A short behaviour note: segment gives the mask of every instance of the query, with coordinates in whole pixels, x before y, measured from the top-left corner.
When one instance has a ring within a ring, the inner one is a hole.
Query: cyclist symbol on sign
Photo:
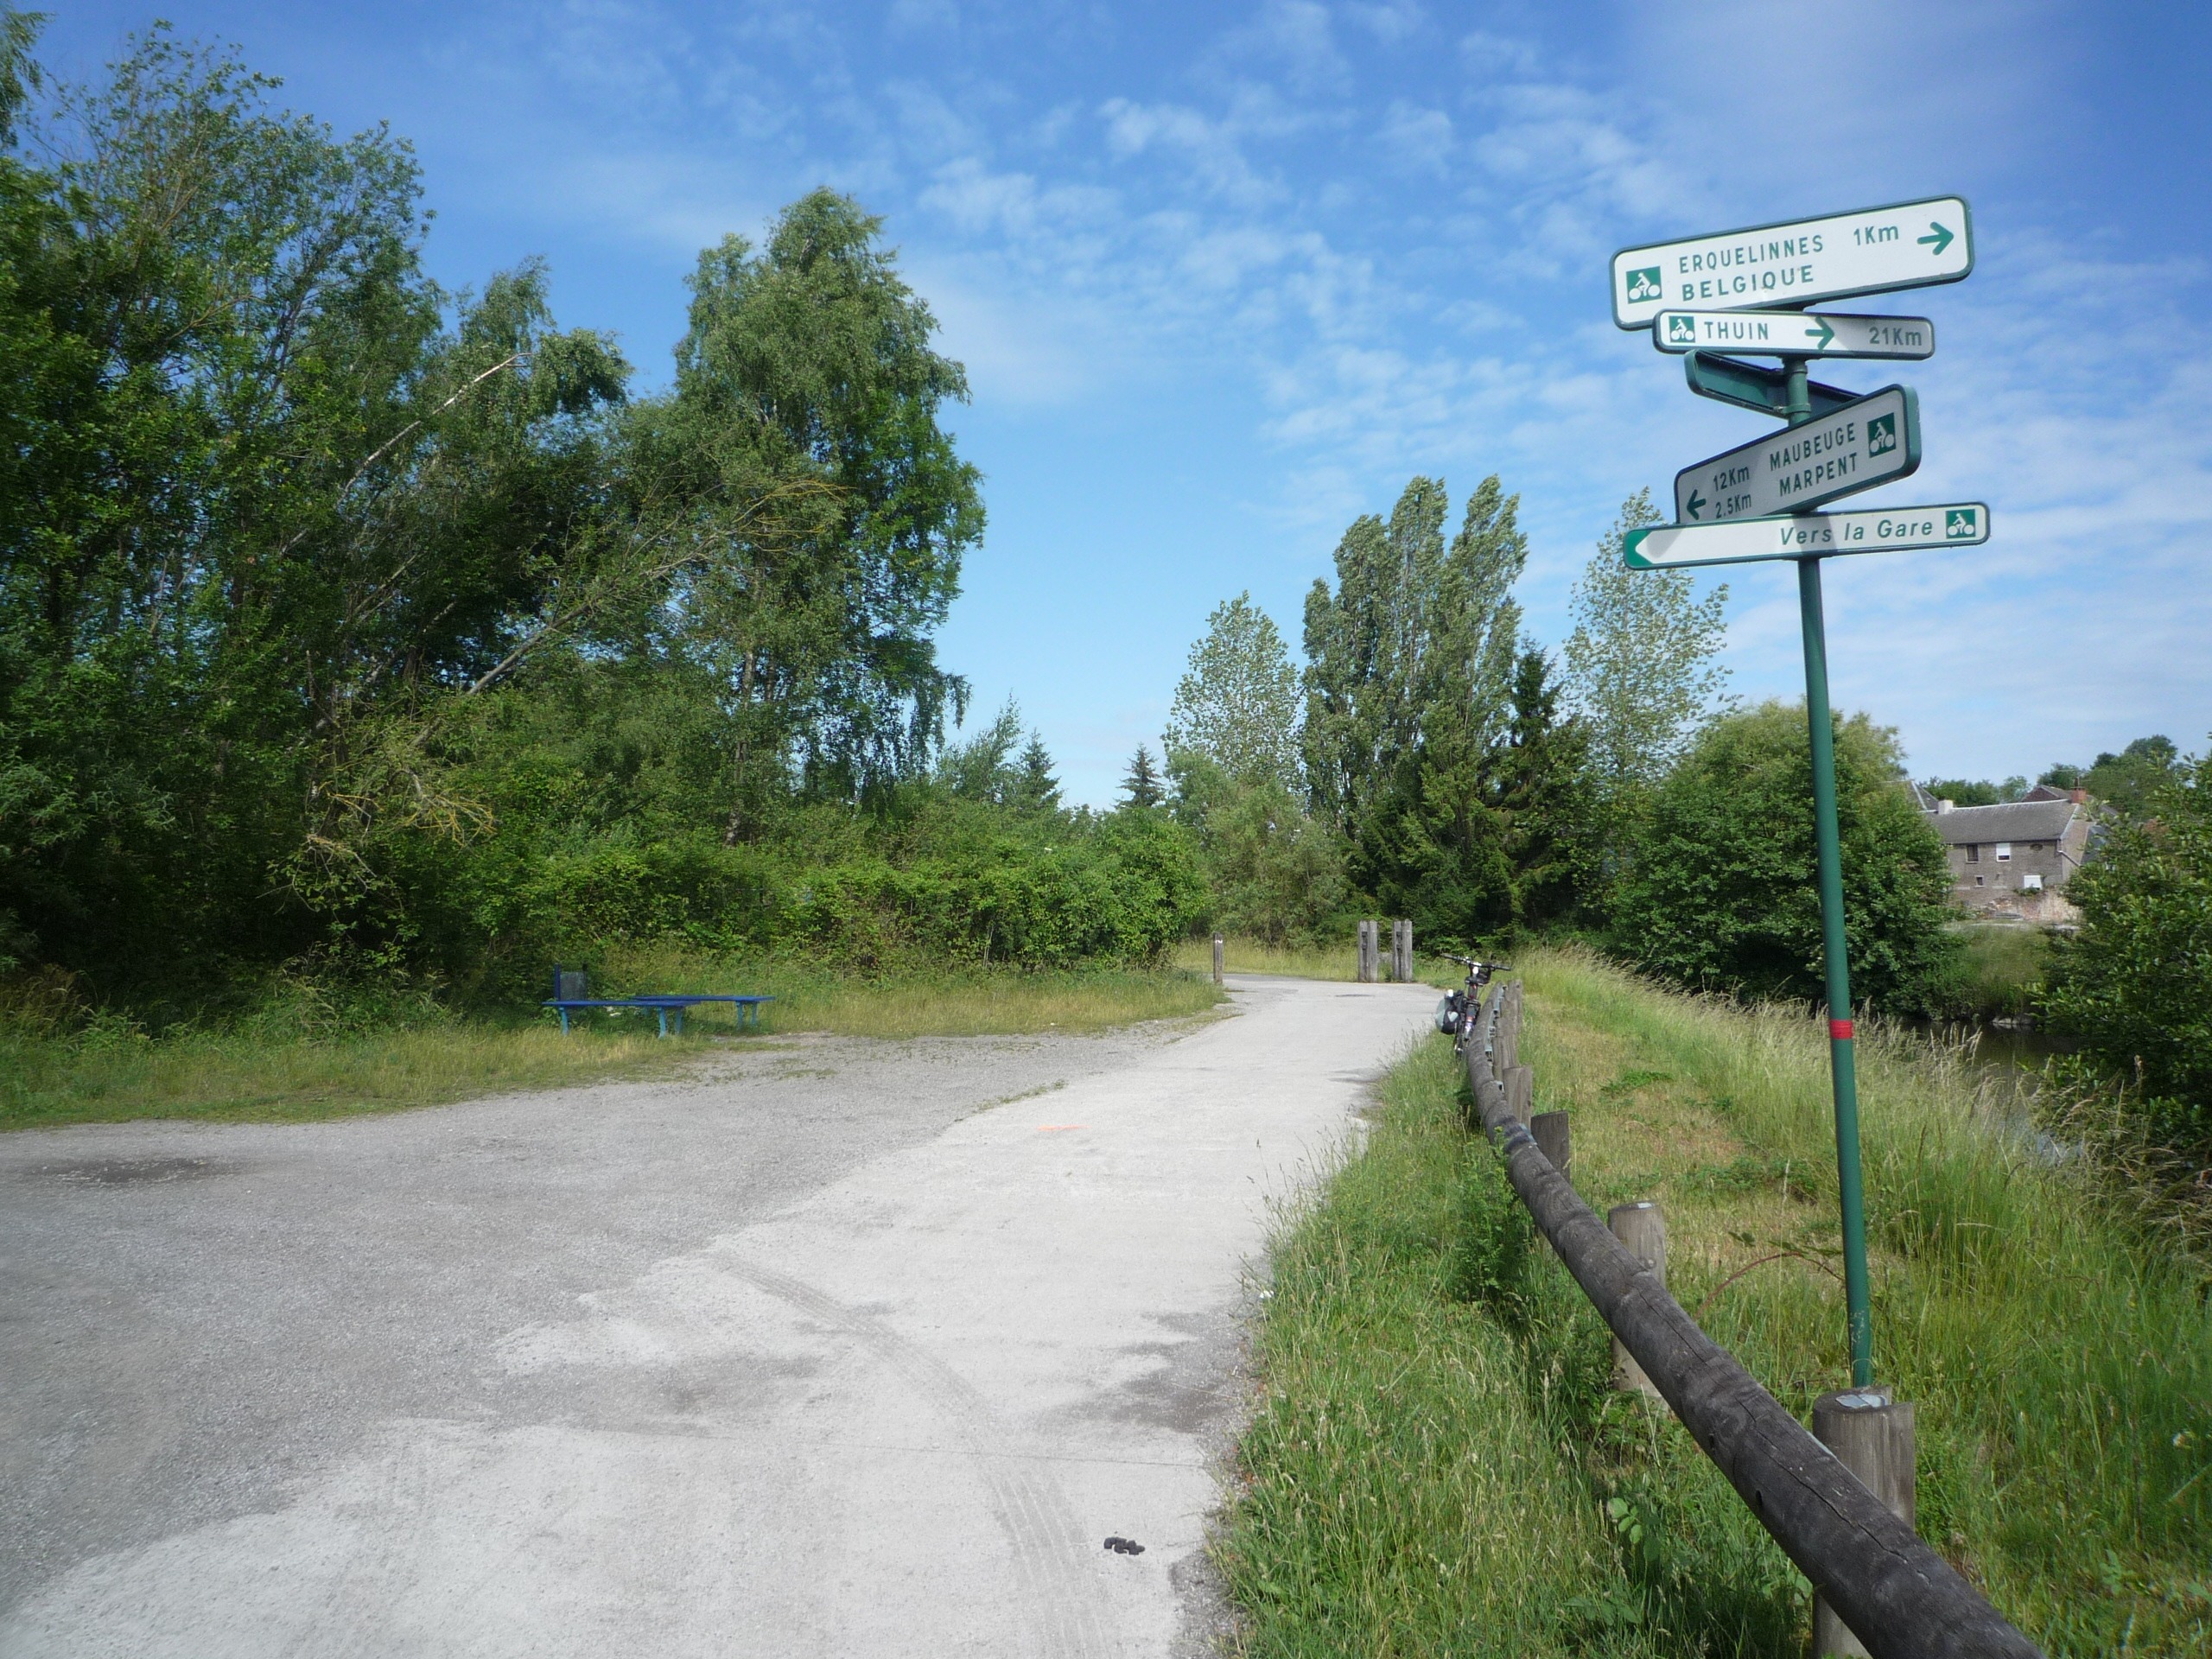
[[[1945,531],[1946,537],[1950,538],[1970,537],[1976,534],[1978,515],[1974,509],[1947,509]]]
[[[1893,413],[1873,417],[1867,423],[1867,452],[1871,456],[1891,453],[1897,446],[1897,416]]]
[[[1696,337],[1695,318],[1684,315],[1677,315],[1668,317],[1668,337],[1670,343],[1695,343]]]
[[[1660,300],[1662,296],[1660,267],[1653,267],[1630,270],[1626,276],[1627,301],[1631,303]]]

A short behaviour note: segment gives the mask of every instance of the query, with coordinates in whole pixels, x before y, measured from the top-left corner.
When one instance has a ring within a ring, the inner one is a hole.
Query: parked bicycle
[[[1453,1037],[1455,1052],[1463,1053],[1473,1032],[1481,1007],[1483,988],[1497,971],[1511,971],[1512,965],[1446,953],[1447,959],[1465,967],[1467,973],[1464,988],[1449,991],[1440,1002],[1434,1021],[1439,1031]]]

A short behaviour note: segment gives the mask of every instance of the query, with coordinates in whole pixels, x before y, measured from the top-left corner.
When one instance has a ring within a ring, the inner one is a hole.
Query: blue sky
[[[563,321],[615,330],[648,385],[664,378],[696,251],[825,181],[880,213],[976,394],[952,422],[985,480],[991,524],[941,646],[986,718],[1010,692],[1047,738],[1075,798],[1104,802],[1138,741],[1156,741],[1185,654],[1214,603],[1247,588],[1296,641],[1304,594],[1354,514],[1384,510],[1414,472],[1445,476],[1456,502],[1490,471],[1519,493],[1534,551],[1521,594],[1535,638],[1557,645],[1570,584],[1624,495],[1757,434],[1766,422],[1688,395],[1678,361],[1609,322],[1605,262],[1618,245],[1956,192],[1973,200],[1980,264],[1967,283],[1857,305],[1935,316],[1942,350],[1925,365],[1826,365],[1820,378],[1865,391],[1902,378],[1920,390],[1927,458],[1917,477],[1848,502],[1990,501],[1996,537],[1985,550],[1831,560],[1827,582],[1835,698],[1900,729],[1916,772],[2004,776],[2163,730],[2194,750],[2212,728],[2212,9],[2198,4],[1897,3],[1265,4],[665,3],[283,5],[164,0],[181,34],[237,42],[251,65],[284,77],[283,101],[350,130],[384,119],[416,145],[435,209],[431,266],[451,286],[543,254]],[[1802,694],[1793,572],[1767,564],[1728,572],[1733,688],[1745,696]],[[152,9],[83,0],[49,24],[43,56],[65,76],[92,73]]]

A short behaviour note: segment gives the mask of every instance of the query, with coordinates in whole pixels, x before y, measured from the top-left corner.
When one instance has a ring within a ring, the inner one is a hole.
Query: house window
[[[1979,844],[1967,844],[1965,850],[1967,861],[1971,862],[1978,862],[1980,858]]]
[[[2040,892],[2043,887],[2043,879],[2041,875],[2034,873],[2024,873],[2021,879],[2021,887],[2024,892]]]
[[[1995,844],[1995,857],[2000,861],[2008,861],[2012,856],[2012,843],[2001,842]]]
[[[1986,878],[1978,874],[1975,878],[1975,886],[1980,887],[1984,886],[1986,881]]]
[[[2037,852],[2045,851],[2045,844],[2042,842],[2035,842],[2031,844],[2031,850]]]

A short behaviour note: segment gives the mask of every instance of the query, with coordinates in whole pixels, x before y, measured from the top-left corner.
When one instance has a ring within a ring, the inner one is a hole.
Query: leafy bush
[[[1773,702],[1710,721],[1655,792],[1618,896],[1619,945],[1639,964],[1678,983],[1744,995],[1815,998],[1821,993],[1822,957],[1808,732],[1802,709]],[[1897,781],[1903,777],[1894,736],[1859,715],[1837,723],[1835,755],[1849,960],[1854,998],[1886,1011],[1923,1012],[1940,1007],[1957,971],[1958,941],[1947,931],[1951,880],[1942,845]]]
[[[2126,815],[2110,825],[2095,859],[2069,882],[2069,895],[2082,910],[2082,926],[2075,938],[2058,943],[2042,1007],[2051,1027],[2076,1041],[2083,1061],[2135,1084],[2149,1125],[2163,1140],[2212,1156],[2212,749],[2149,792],[2142,816]]]

